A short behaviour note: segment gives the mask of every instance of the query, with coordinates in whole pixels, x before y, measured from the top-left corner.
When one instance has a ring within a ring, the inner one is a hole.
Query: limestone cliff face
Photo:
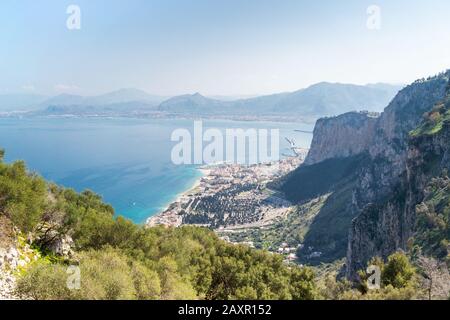
[[[445,124],[439,134],[422,136],[409,139],[406,161],[405,170],[399,178],[397,183],[391,189],[391,194],[380,201],[371,203],[365,206],[353,221],[349,236],[347,259],[347,277],[353,278],[357,270],[363,269],[368,260],[374,256],[386,257],[398,248],[407,249],[409,241],[414,234],[416,215],[416,205],[424,200],[424,191],[432,178],[440,175],[446,168],[447,172],[450,168],[450,125]]]
[[[351,112],[332,118],[327,118],[319,119],[315,125],[313,138],[312,147],[304,163],[310,165],[321,162],[328,159],[335,158],[343,158],[359,154],[363,152],[368,151],[374,137],[378,114],[363,112]]]
[[[409,132],[418,126],[422,119],[422,115],[444,97],[450,72],[427,80],[418,81],[400,91],[380,116],[366,112],[351,112],[336,117],[319,119],[316,124],[310,151],[305,161],[307,165],[318,163],[331,158],[341,158],[356,155],[368,151],[372,158],[385,158],[389,160],[395,170],[393,176],[398,176],[404,169],[406,158],[406,151]]]
[[[423,114],[444,98],[448,89],[450,71],[435,77],[415,82],[401,91],[378,118],[370,118],[361,114],[347,114],[336,118],[320,120],[314,132],[315,136],[306,163],[311,164],[335,157],[345,157],[364,152],[369,153],[369,160],[358,173],[352,193],[350,210],[355,217],[349,227],[347,258],[347,276],[353,279],[357,270],[363,268],[371,257],[377,255],[385,257],[400,248],[405,249],[414,227],[415,213],[415,206],[421,199],[421,191],[430,174],[420,170],[434,153],[445,154],[448,161],[448,152],[443,150],[444,145],[449,143],[446,136],[442,136],[440,141],[411,141],[410,132],[421,123]]]
[[[414,164],[419,156],[432,155],[424,145],[418,150],[413,147],[416,142],[411,140],[410,131],[414,129],[421,123],[424,112],[431,110],[433,106],[444,99],[448,85],[450,72],[428,80],[415,83],[400,92],[380,117],[377,125],[376,134],[369,150],[372,161],[368,162],[359,176],[353,195],[353,208],[357,213],[350,229],[347,256],[347,276],[351,278],[355,277],[356,271],[363,268],[371,257],[376,255],[386,257],[397,249],[405,249],[414,229],[415,215],[415,205],[421,201],[425,178],[421,174],[418,166]]]

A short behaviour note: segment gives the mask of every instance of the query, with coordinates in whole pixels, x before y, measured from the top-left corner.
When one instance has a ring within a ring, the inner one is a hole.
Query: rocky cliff
[[[368,151],[375,135],[375,130],[379,114],[366,112],[350,112],[336,117],[319,119],[316,123],[313,136],[312,147],[304,163],[310,165],[321,162],[328,159],[335,158],[343,158],[359,154]]]
[[[370,258],[377,255],[384,257],[398,249],[406,249],[409,239],[413,236],[415,224],[415,207],[423,198],[422,194],[426,184],[433,175],[427,168],[433,163],[436,172],[443,169],[448,161],[448,153],[445,148],[449,141],[444,129],[436,137],[412,137],[410,133],[422,123],[424,114],[445,99],[449,89],[450,71],[434,77],[417,81],[399,92],[382,114],[375,119],[363,114],[352,113],[318,121],[310,152],[306,161],[307,165],[316,164],[328,159],[348,157],[363,153],[368,155],[368,160],[356,170],[351,195],[345,200],[351,204],[346,209],[354,218],[348,227],[347,274],[349,278],[355,277],[357,269],[363,269]]]
[[[386,257],[397,249],[407,249],[409,240],[413,235],[415,224],[415,206],[422,200],[426,182],[435,174],[425,169],[435,161],[435,150],[442,150],[442,145],[449,142],[446,138],[438,145],[425,137],[426,143],[417,143],[425,138],[411,137],[410,132],[421,124],[423,120],[423,114],[445,99],[449,81],[449,72],[436,77],[416,82],[399,93],[378,120],[377,129],[374,141],[369,150],[371,159],[359,175],[353,195],[353,208],[357,213],[350,229],[347,256],[347,276],[353,279],[357,270],[363,268],[368,260],[374,256]]]

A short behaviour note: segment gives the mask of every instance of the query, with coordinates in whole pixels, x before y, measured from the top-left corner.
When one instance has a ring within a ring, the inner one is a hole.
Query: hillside
[[[0,299],[71,300],[87,299],[94,300],[170,300],[197,299],[220,300],[236,299],[301,300],[324,299],[421,299],[426,297],[420,274],[415,271],[407,256],[401,253],[395,253],[384,263],[377,262],[381,267],[383,284],[380,289],[368,293],[363,282],[354,285],[335,279],[335,265],[317,270],[323,275],[316,279],[313,269],[284,263],[281,255],[253,249],[243,245],[231,244],[219,239],[213,232],[204,228],[192,227],[168,228],[162,227],[144,228],[114,214],[114,210],[97,195],[87,190],[80,194],[48,183],[38,176],[27,171],[23,162],[6,164],[2,161],[4,153],[0,151]],[[429,291],[429,296],[435,298],[447,297],[446,285]],[[445,237],[445,231],[436,226],[431,232],[437,237]],[[306,222],[290,216],[289,225],[298,226]],[[442,249],[428,246],[435,256],[442,256]],[[436,195],[430,199],[441,198],[436,204],[448,204],[448,199]],[[433,270],[434,279],[448,280]],[[418,244],[430,241],[426,238],[418,238]],[[320,202],[303,209],[305,210],[320,206]],[[296,217],[303,217],[303,212],[295,212]],[[429,229],[424,222],[420,227]]]
[[[448,148],[450,139],[447,113],[450,71],[434,77],[418,81],[402,89],[379,117],[355,113],[317,121],[312,146],[304,165],[288,177],[283,188],[290,199],[301,202],[319,195],[330,194],[312,224],[305,239],[316,250],[323,253],[319,261],[330,260],[337,249],[340,253],[337,257],[346,257],[347,276],[352,279],[356,278],[358,270],[362,269],[373,256],[385,258],[399,249],[408,251],[412,242],[424,238],[424,224],[417,226],[418,216],[417,205],[430,198],[440,197],[432,191],[435,179],[440,179],[445,183],[449,167]],[[449,253],[448,242],[450,236],[443,231],[433,244],[419,245],[419,252],[430,252],[428,247],[440,246],[440,258],[445,260]],[[343,163],[351,163],[355,157],[363,157],[363,161],[349,166],[345,174],[339,175]],[[326,235],[327,229],[332,230],[341,230],[333,242]],[[435,209],[445,212],[445,200]],[[311,190],[311,180],[314,184],[315,194],[308,194],[306,190]],[[442,221],[444,230],[448,230],[448,218]],[[307,177],[312,171],[314,179]],[[340,240],[341,246],[335,246]],[[327,174],[327,169],[334,171]],[[328,178],[320,179],[321,175]],[[321,227],[313,228],[314,224]]]
[[[40,177],[27,171],[23,162],[8,164],[3,163],[4,152],[0,151],[0,298],[45,299],[89,299],[96,300],[161,299],[165,300],[182,299],[314,299],[318,294],[312,269],[284,265],[281,256],[275,256],[263,251],[233,245],[219,239],[211,230],[194,227],[170,228],[159,227],[145,228],[116,215],[112,207],[102,202],[99,196],[89,191],[80,194],[46,182]],[[79,268],[82,278],[78,288],[67,285],[69,268]]]
[[[401,88],[400,86],[388,85],[374,85],[360,86],[356,85],[322,82],[294,92],[277,94],[233,101],[223,101],[207,98],[199,94],[178,96],[163,102],[159,107],[160,111],[176,113],[187,113],[215,115],[225,114],[248,115],[273,115],[277,114],[310,116],[315,117],[335,115],[355,110],[381,111],[390,101]]]

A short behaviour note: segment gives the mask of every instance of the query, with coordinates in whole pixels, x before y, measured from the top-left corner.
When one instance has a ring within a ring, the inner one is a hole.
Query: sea
[[[43,118],[0,118],[0,147],[6,151],[5,161],[25,160],[30,170],[57,184],[80,191],[88,189],[100,194],[105,201],[113,206],[117,214],[124,216],[137,223],[144,223],[146,219],[161,212],[182,193],[190,189],[201,176],[198,165],[174,164],[171,157],[172,148],[179,142],[170,140],[172,133],[178,129],[185,129],[193,133],[194,121],[185,119],[143,119],[121,118],[41,117]],[[223,132],[227,129],[279,129],[280,154],[284,157],[292,154],[291,143],[294,142],[297,147],[308,148],[312,139],[313,124],[251,121],[210,120],[202,120],[204,130],[215,127]]]

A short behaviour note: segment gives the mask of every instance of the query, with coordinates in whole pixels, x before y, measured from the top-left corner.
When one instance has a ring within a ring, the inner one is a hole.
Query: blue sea
[[[137,223],[143,223],[147,218],[160,212],[181,193],[189,189],[201,175],[195,165],[174,165],[171,160],[171,151],[176,142],[170,141],[171,133],[178,128],[185,128],[193,132],[193,120],[108,118],[0,118],[0,148],[6,149],[6,161],[25,160],[29,168],[51,181],[78,191],[89,189],[99,194],[116,209],[116,213],[129,218]],[[231,128],[280,129],[280,149],[282,154],[290,154],[289,145],[285,138],[294,139],[297,146],[309,148],[313,134],[294,131],[299,130],[312,131],[313,125],[271,122],[249,122],[218,120],[203,120],[204,128],[212,127],[220,129]]]

